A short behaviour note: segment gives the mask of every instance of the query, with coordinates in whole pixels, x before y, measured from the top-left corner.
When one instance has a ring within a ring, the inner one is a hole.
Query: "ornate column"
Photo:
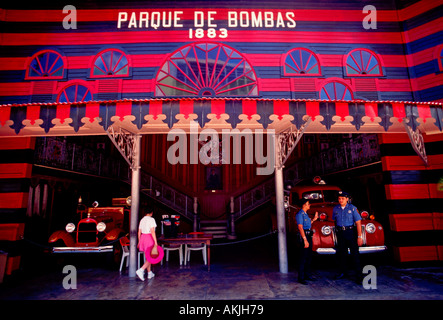
[[[284,199],[284,183],[283,172],[284,164],[300,140],[306,128],[311,123],[311,118],[310,118],[297,130],[291,126],[291,127],[275,136],[275,145],[276,149],[275,160],[275,183],[276,205],[277,224],[278,234],[279,265],[280,273],[288,273],[288,263],[287,252],[285,216]]]
[[[137,246],[138,238],[137,234],[138,230],[139,206],[140,198],[140,154],[141,146],[140,148],[141,135],[132,133],[124,129],[120,128],[116,132],[112,126],[108,128],[107,133],[109,137],[131,168],[132,172],[131,195],[132,202],[131,202],[130,225],[130,243],[129,266],[129,277],[136,277],[137,257]]]

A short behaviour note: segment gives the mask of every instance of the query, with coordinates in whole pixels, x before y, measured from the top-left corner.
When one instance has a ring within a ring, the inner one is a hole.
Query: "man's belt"
[[[351,226],[337,226],[335,227],[337,231],[338,230],[343,231],[347,230],[351,230],[355,227],[353,225]]]
[[[304,232],[306,236],[311,236],[312,235],[312,231],[309,229],[305,230],[304,228]]]

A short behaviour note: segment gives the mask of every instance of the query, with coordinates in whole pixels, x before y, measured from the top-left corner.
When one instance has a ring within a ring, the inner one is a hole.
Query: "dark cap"
[[[349,198],[350,197],[349,193],[348,193],[344,191],[339,191],[338,193],[338,197],[345,197]]]

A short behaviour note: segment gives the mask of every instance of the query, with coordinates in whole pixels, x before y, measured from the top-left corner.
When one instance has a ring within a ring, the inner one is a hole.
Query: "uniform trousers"
[[[347,265],[348,248],[353,261],[353,265],[357,276],[361,273],[359,254],[359,248],[357,240],[357,233],[355,228],[345,230],[341,230],[336,228],[337,244],[337,253],[340,273],[346,274],[348,270]]]
[[[304,241],[300,236],[300,259],[299,263],[298,276],[299,280],[303,280],[307,278],[311,277],[310,264],[311,264],[312,254],[312,236],[310,235],[306,235],[307,240],[309,244],[309,248],[304,248]]]

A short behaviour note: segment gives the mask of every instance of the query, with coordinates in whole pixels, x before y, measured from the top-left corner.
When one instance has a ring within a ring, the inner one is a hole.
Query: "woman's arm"
[[[304,243],[304,248],[308,248],[309,246],[309,242],[308,242],[304,231],[303,226],[302,224],[298,224],[298,227],[299,231]]]
[[[156,235],[155,230],[157,228],[153,227],[151,229],[151,234],[152,236],[156,246],[158,245],[157,240],[157,239]]]

